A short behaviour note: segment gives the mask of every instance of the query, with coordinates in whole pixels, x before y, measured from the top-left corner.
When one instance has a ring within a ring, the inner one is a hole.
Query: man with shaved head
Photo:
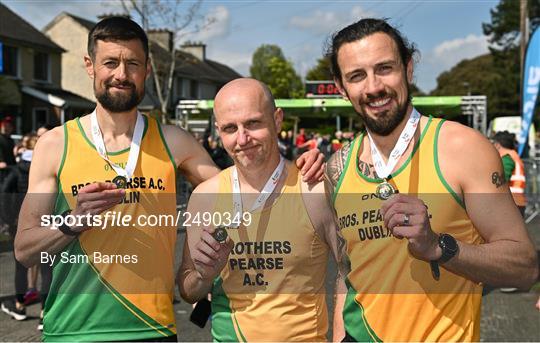
[[[237,79],[224,86],[216,96],[214,108],[216,126],[225,148],[236,164],[197,186],[188,205],[188,212],[194,217],[211,213],[212,219],[206,225],[192,226],[188,230],[182,265],[178,277],[181,294],[185,300],[193,303],[212,294],[212,334],[215,341],[325,341],[328,325],[324,285],[328,251],[336,252],[336,229],[333,213],[327,203],[322,182],[310,188],[303,182],[295,165],[284,160],[279,154],[277,136],[283,120],[283,110],[275,107],[273,96],[267,86],[255,79]],[[235,223],[227,222],[228,217],[239,220]],[[223,226],[227,227],[227,235],[223,235]]]

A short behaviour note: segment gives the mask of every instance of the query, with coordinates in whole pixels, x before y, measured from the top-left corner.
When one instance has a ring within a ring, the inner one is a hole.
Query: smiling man
[[[423,116],[412,106],[410,88],[413,78],[415,50],[399,32],[382,19],[363,19],[334,34],[328,53],[336,83],[342,95],[350,101],[367,128],[352,143],[334,154],[327,165],[327,177],[333,188],[335,209],[340,223],[340,237],[344,240],[350,263],[345,292],[338,294],[339,303],[336,310],[344,315],[334,321],[334,340],[364,341],[479,341],[481,283],[497,286],[511,286],[526,289],[535,281],[537,273],[536,255],[519,212],[513,202],[507,184],[500,182],[503,172],[499,157],[488,140],[477,131],[453,122]]]
[[[110,17],[99,22],[88,34],[88,55],[84,59],[98,101],[94,112],[47,132],[38,140],[30,173],[29,190],[21,210],[15,252],[17,257],[25,265],[55,261],[52,284],[44,311],[44,341],[176,340],[176,326],[172,305],[174,287],[173,264],[177,226],[170,224],[159,228],[139,224],[135,220],[149,215],[176,215],[175,203],[176,172],[178,167],[194,185],[219,171],[204,150],[189,134],[173,126],[162,126],[153,118],[138,113],[137,106],[145,94],[144,82],[151,73],[146,35],[137,23],[122,17]],[[132,218],[128,225],[105,225],[104,218],[101,222],[83,220],[93,218],[109,210]],[[51,214],[62,215],[67,220],[63,223],[45,223],[41,220]],[[115,257],[115,263],[103,263],[103,257]]]

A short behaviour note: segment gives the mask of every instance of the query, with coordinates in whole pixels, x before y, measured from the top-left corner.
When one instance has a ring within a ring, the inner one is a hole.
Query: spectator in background
[[[527,201],[525,194],[525,189],[526,183],[524,165],[521,159],[515,149],[515,135],[507,131],[503,131],[501,132],[497,132],[492,138],[495,147],[498,151],[502,159],[505,181],[509,181],[509,187],[515,202],[523,217]]]
[[[19,162],[21,159],[22,154],[29,149],[29,145],[30,139],[37,137],[36,135],[32,134],[28,133],[30,134],[25,134],[22,138],[15,146],[13,150],[13,153],[17,162]]]
[[[2,311],[17,320],[22,320],[26,319],[26,306],[40,300],[39,294],[36,292],[37,271],[41,270],[41,299],[42,309],[39,323],[37,329],[42,330],[43,309],[50,286],[52,269],[48,264],[42,264],[27,268],[16,260],[15,273],[15,291],[16,295],[15,300],[7,301],[3,302],[1,306]],[[7,213],[3,218],[10,217],[10,235],[14,238],[16,233],[17,219],[23,199],[27,191],[29,172],[34,148],[39,137],[34,133],[23,135],[22,145],[19,149],[19,160],[16,165],[12,167],[1,188],[1,192],[10,196],[9,207],[7,203],[2,207],[2,211],[10,212],[8,217]]]
[[[286,131],[281,131],[279,136],[278,137],[278,147],[281,155],[287,159],[290,160],[294,159],[293,158],[293,154],[291,142],[288,138],[288,135]]]
[[[342,131],[336,131],[333,140],[332,138],[332,143],[331,148],[332,146],[332,152],[335,152],[339,150],[343,145],[342,143],[343,135]]]
[[[221,169],[225,169],[234,164],[223,147],[221,142],[218,138],[214,138],[210,135],[207,140],[208,144],[208,148],[207,150],[214,163]]]
[[[302,127],[299,131],[298,135],[296,137],[295,143],[296,153],[295,151],[296,156],[298,156],[308,150],[305,148],[305,144],[307,140],[306,133],[305,135],[305,131]]]
[[[295,143],[296,147],[298,147],[305,143],[307,139],[306,140],[305,129],[301,128],[299,130],[299,134],[297,135]]]
[[[24,302],[27,306],[36,302],[40,300],[39,292],[37,290],[37,282],[38,274],[40,270],[37,265],[28,268],[28,290],[24,297]],[[41,137],[41,136],[55,127],[51,125],[47,124],[38,128],[36,132],[37,138]],[[44,278],[42,275],[42,294],[45,284],[47,289],[49,288],[50,280],[50,275],[45,274],[41,273],[47,277],[48,277],[47,282],[43,282]],[[42,314],[40,319],[40,323],[37,328],[42,331]],[[42,297],[41,301],[42,303],[42,307],[43,309],[44,299],[47,297]],[[50,269],[45,272],[50,274]],[[43,266],[40,268],[43,269]]]
[[[331,155],[332,153],[330,135],[328,134],[322,136],[319,142],[319,149],[325,156],[326,161]]]
[[[14,127],[12,122],[12,118],[8,116],[0,122],[0,184],[7,175],[9,166],[15,165],[16,161],[13,153],[15,144],[11,137]]]
[[[312,150],[318,147],[318,135],[312,132],[308,137],[307,141],[299,146],[297,145],[298,149],[303,151],[310,150]]]
[[[52,125],[48,124],[42,126],[37,129],[36,134],[38,138],[42,136],[45,133],[50,130],[54,128]]]

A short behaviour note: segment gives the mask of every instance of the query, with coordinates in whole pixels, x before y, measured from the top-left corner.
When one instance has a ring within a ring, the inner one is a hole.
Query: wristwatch
[[[72,236],[77,236],[81,233],[72,230],[71,227],[66,224],[65,221],[62,221],[62,225],[58,226],[58,230],[67,235]],[[71,210],[68,210],[64,212],[60,215],[64,218],[71,213]]]
[[[442,255],[437,261],[440,265],[448,261],[452,258],[458,253],[459,249],[456,239],[452,236],[448,234],[441,234],[438,240],[438,244],[442,251]]]
[[[456,255],[459,251],[459,247],[455,238],[448,234],[440,234],[438,240],[438,244],[442,251],[442,255],[438,260],[434,260],[430,261],[430,266],[433,278],[438,281],[440,277],[439,265],[448,261]]]

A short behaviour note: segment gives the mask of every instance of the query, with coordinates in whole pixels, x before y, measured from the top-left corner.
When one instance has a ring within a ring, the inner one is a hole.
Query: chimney
[[[100,21],[107,18],[112,17],[124,17],[130,19],[131,19],[131,16],[129,14],[123,13],[116,13],[112,12],[114,13],[104,13],[100,15],[97,16]]]
[[[183,51],[191,54],[201,61],[205,61],[206,59],[206,45],[201,42],[186,42],[185,44],[181,46],[181,50]]]
[[[148,39],[157,44],[167,51],[171,52],[173,48],[173,35],[171,31],[164,29],[154,29],[148,31]]]

